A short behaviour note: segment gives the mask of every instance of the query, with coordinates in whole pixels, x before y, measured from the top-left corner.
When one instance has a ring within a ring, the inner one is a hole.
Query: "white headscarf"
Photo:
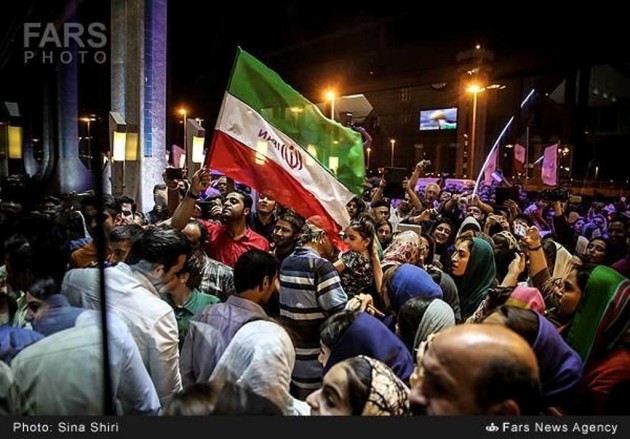
[[[554,241],[556,248],[556,254],[555,263],[553,269],[552,278],[564,278],[573,269],[574,265],[572,261],[573,255],[564,247],[560,244]]]
[[[426,309],[416,331],[414,339],[414,349],[417,349],[421,342],[425,341],[430,335],[448,327],[455,325],[455,319],[453,311],[450,305],[439,299],[434,299]]]
[[[268,399],[279,407],[284,415],[310,415],[310,408],[305,402],[294,399],[289,393],[291,375],[295,362],[295,349],[286,331],[278,324],[263,319],[245,324],[237,332],[219,361],[209,380],[221,380],[230,381],[264,397]]]

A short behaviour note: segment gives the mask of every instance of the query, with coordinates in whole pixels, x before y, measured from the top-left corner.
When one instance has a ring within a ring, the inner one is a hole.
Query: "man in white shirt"
[[[107,309],[115,314],[125,322],[138,347],[144,363],[151,376],[162,405],[175,393],[182,390],[181,376],[179,367],[178,330],[173,309],[158,296],[162,288],[181,270],[190,251],[190,247],[182,233],[174,229],[157,227],[145,231],[134,243],[126,263],[121,263],[105,270]],[[65,276],[61,291],[68,299],[71,305],[94,309],[101,309],[101,297],[99,287],[99,272],[95,269],[75,269],[68,272]]]
[[[54,333],[20,352],[11,363],[16,387],[24,401],[24,406],[34,415],[58,415],[91,416],[104,414],[104,401],[101,316],[97,311],[86,310],[78,317],[74,326]],[[133,414],[157,415],[161,409],[158,396],[140,356],[137,346],[124,323],[114,315],[110,315],[108,321],[108,333],[112,397],[117,415]]]

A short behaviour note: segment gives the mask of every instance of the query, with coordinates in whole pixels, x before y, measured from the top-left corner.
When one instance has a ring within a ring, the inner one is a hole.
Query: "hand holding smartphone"
[[[514,233],[517,238],[522,238],[526,236],[526,229],[524,225],[520,223],[516,223],[515,225],[514,223]]]

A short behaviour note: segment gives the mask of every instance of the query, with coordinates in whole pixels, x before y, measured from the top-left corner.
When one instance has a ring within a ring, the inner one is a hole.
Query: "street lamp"
[[[188,170],[192,174],[204,160],[204,146],[206,131],[200,124],[201,119],[197,118],[195,119],[189,118],[187,121],[187,136],[188,134],[187,144],[191,145],[191,154],[187,156],[186,162]]]
[[[371,147],[367,147],[366,152],[367,150],[367,164],[366,168],[369,169],[370,167],[370,161]]]
[[[334,113],[335,114],[334,108],[336,93],[332,90],[330,90],[326,92],[326,99],[331,101],[331,107],[330,118],[335,121]]]
[[[391,149],[391,161],[390,166],[393,167],[394,167],[394,152],[396,140],[394,139],[390,139]]]
[[[183,107],[179,109],[179,114],[183,115],[184,135],[184,139],[183,148],[187,157],[190,157],[190,154],[187,148],[187,109]]]
[[[114,162],[121,162],[121,185],[119,195],[123,194],[126,186],[125,181],[125,166],[126,152],[127,134],[128,126],[123,116],[118,112],[109,112],[109,131],[111,160]],[[113,162],[112,164],[112,178],[114,177],[114,173]],[[116,185],[112,179],[112,187]],[[117,188],[113,193],[118,193]]]
[[[86,123],[87,133],[87,154],[85,154],[86,158],[88,158],[89,162],[88,161],[89,165],[88,168],[91,169],[92,152],[91,147],[91,122],[93,122],[97,120],[95,116],[93,114],[86,117],[83,117],[79,120]]]
[[[485,89],[477,84],[473,83],[467,87],[466,91],[473,94],[473,108],[472,117],[471,140],[470,154],[469,161],[470,165],[469,168],[471,175],[474,175],[475,154],[476,140],[476,132],[477,100],[477,95]]]

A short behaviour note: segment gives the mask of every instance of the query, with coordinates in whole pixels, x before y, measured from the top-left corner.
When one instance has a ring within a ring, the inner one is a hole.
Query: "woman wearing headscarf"
[[[535,284],[539,285],[547,303],[549,318],[562,334],[569,345],[578,352],[585,364],[584,378],[582,382],[583,394],[576,413],[603,414],[610,410],[608,403],[609,396],[617,393],[617,389],[627,385],[630,380],[630,358],[628,330],[630,326],[630,281],[609,267],[601,266],[581,266],[577,260],[574,267],[566,277],[554,279],[550,277],[540,243],[540,237],[536,229],[530,228],[525,239],[530,251],[530,272]]]
[[[583,357],[586,367],[582,383],[583,395],[575,414],[610,414],[613,409],[618,414],[630,414],[628,405],[624,404],[625,410],[619,412],[620,407],[615,407],[609,400],[618,388],[627,388],[630,378],[630,338],[628,332],[630,328],[630,281],[609,267],[601,266],[596,267],[588,278],[584,292],[578,303],[567,330],[566,341]]]
[[[230,381],[266,398],[278,406],[284,415],[307,415],[309,411],[307,404],[292,397],[289,392],[292,372],[295,364],[295,352],[293,344],[287,332],[279,325],[274,322],[263,320],[248,323],[241,327],[229,344],[212,374],[209,380]]]
[[[499,286],[490,288],[486,297],[480,304],[476,311],[466,321],[466,323],[480,323],[489,315],[502,305],[508,305],[523,309],[530,309],[543,314],[546,308],[542,295],[538,289],[524,285],[510,286],[501,285]]]
[[[426,297],[443,298],[443,293],[438,284],[436,284],[431,275],[419,267],[409,264],[404,264],[392,270],[391,268],[387,270],[387,276],[384,276],[383,285],[381,292],[382,298],[386,308],[396,315],[405,302],[414,297]]]
[[[565,247],[558,243],[554,241],[549,239],[553,244],[555,248],[555,257],[553,260],[553,264],[549,264],[548,266],[553,266],[552,277],[557,278],[561,278],[568,274],[572,268],[572,264],[573,256]]]
[[[403,231],[395,236],[388,247],[384,251],[383,257],[381,263],[384,271],[388,266],[407,264],[417,265],[420,260],[420,239],[417,233],[410,231]]]
[[[405,416],[410,414],[409,395],[409,389],[393,372],[389,367],[380,361],[364,355],[359,355],[345,360],[335,365],[323,378],[323,387],[308,396],[307,401],[311,408],[311,415],[328,416]]]
[[[387,289],[398,268],[404,264],[408,264],[422,266],[422,254],[421,247],[427,243],[422,242],[418,234],[412,231],[405,231],[396,235],[390,245],[385,251],[381,264],[383,269],[383,288],[381,295],[382,297]],[[457,320],[460,321],[460,311],[459,298],[452,278],[446,273],[433,266],[424,267],[431,276],[434,282],[438,284],[443,293],[441,297],[453,308]],[[417,271],[407,268],[398,274],[400,280],[404,272],[406,278],[412,278]],[[418,279],[415,279],[416,284],[423,284],[428,279],[422,274],[418,274]],[[384,306],[381,299],[380,307]]]
[[[503,305],[498,308],[482,322],[506,326],[521,335],[532,346],[537,359],[542,387],[543,407],[564,407],[572,403],[577,394],[583,369],[583,362],[579,355],[564,341],[555,328],[545,317],[534,311]]]
[[[455,317],[452,308],[445,302],[436,298],[417,297],[409,300],[402,307],[400,311],[397,326],[398,334],[412,354],[419,347],[420,343],[426,340],[430,334],[438,332],[443,329],[455,325]]]
[[[613,261],[611,260],[610,253],[610,247],[608,239],[601,237],[595,237],[590,240],[587,246],[585,254],[584,253],[583,258],[587,263],[594,264],[610,265]]]
[[[321,352],[319,358],[324,367],[324,374],[330,370],[334,365],[348,358],[358,355],[366,355],[386,363],[402,381],[407,382],[414,368],[412,356],[400,339],[378,319],[366,313],[350,311],[343,311],[332,316],[323,323],[320,333],[320,340]]]
[[[509,267],[514,258],[514,255],[520,252],[520,247],[518,242],[514,236],[508,231],[502,231],[492,235],[493,246],[497,276],[497,282],[501,283],[508,272]]]
[[[496,268],[492,246],[480,238],[463,235],[456,240],[456,248],[452,258],[452,276],[457,286],[460,300],[462,319],[466,319],[473,314],[488,292],[489,288],[493,285],[496,275]]]
[[[430,232],[431,236],[434,238],[436,246],[434,259],[439,263],[441,268],[446,272],[450,272],[450,257],[455,235],[455,226],[452,221],[444,217],[435,222]]]
[[[433,264],[435,253],[435,242],[431,235],[423,233],[420,237],[420,248],[421,260],[420,267],[427,271],[431,276],[436,284],[438,284],[443,294],[443,300],[449,304],[453,311],[457,322],[461,322],[461,314],[458,294],[456,285],[451,276],[437,266]],[[449,257],[449,268],[450,266],[450,255]]]

